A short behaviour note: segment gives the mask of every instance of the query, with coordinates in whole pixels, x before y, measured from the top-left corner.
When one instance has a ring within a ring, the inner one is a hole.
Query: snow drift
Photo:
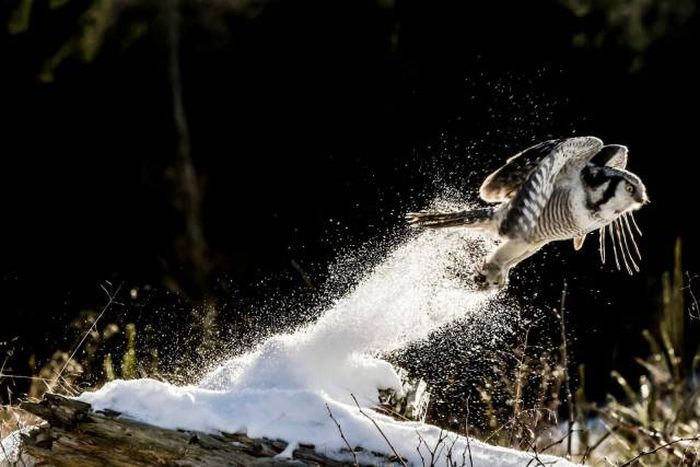
[[[272,337],[250,352],[222,363],[195,385],[180,387],[149,379],[111,382],[98,391],[81,394],[80,399],[93,405],[95,409],[113,409],[131,418],[162,427],[208,431],[245,432],[251,437],[282,439],[291,443],[282,455],[291,455],[297,443],[313,444],[319,452],[341,459],[352,459],[328,410],[339,423],[348,442],[364,449],[360,461],[372,463],[370,451],[391,455],[391,449],[372,422],[360,413],[352,399],[351,393],[365,409],[378,404],[378,389],[401,389],[399,376],[392,366],[380,358],[382,353],[397,349],[411,341],[425,337],[433,330],[467,314],[487,312],[485,306],[496,297],[492,294],[471,290],[465,280],[475,268],[490,240],[464,230],[425,232],[413,235],[397,246],[350,291],[327,309],[317,321],[291,333]],[[366,409],[400,455],[415,465],[422,465],[421,456],[429,459],[441,436],[440,428],[415,422],[400,422]],[[532,454],[491,446],[448,433],[439,454],[441,464],[449,454],[457,465],[469,465],[470,451],[474,466],[521,466],[533,460]],[[502,324],[495,312],[493,318],[485,321],[493,328],[481,330],[489,338]],[[539,456],[543,462],[566,466],[570,463],[554,457]]]

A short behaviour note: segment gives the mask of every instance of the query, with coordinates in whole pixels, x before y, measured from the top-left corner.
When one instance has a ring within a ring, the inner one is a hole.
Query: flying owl
[[[629,273],[639,269],[633,257],[632,250],[641,259],[634,237],[632,226],[641,235],[631,213],[649,202],[645,187],[639,177],[626,170],[628,149],[621,145],[604,145],[597,137],[574,137],[543,142],[526,149],[507,160],[506,164],[487,177],[480,188],[480,196],[484,201],[497,204],[491,207],[447,213],[425,211],[407,214],[408,223],[423,227],[436,228],[461,226],[488,232],[496,235],[503,241],[487,258],[477,276],[477,282],[486,288],[502,288],[506,283],[510,269],[536,252],[551,241],[572,239],[576,250],[581,248],[587,235],[596,230],[600,231],[599,246],[601,259],[605,264],[606,244],[606,231],[610,235],[616,264],[620,270],[620,257]]]

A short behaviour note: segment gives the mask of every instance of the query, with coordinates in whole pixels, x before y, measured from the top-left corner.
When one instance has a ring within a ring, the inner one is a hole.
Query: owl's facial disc
[[[602,217],[611,220],[626,212],[639,209],[648,202],[645,186],[637,176],[629,172],[608,167],[594,167],[589,170],[588,174],[583,176],[588,189],[590,206]]]
[[[646,196],[644,192],[644,187],[625,177],[617,177],[610,180],[609,193],[604,194],[600,208],[604,213],[604,217],[609,217],[610,212],[615,216],[620,215],[626,212],[639,209],[646,202]],[[607,194],[609,199],[604,198]]]

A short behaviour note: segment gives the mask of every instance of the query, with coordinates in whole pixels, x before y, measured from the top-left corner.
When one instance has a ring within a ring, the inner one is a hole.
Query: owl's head
[[[584,171],[584,182],[587,188],[589,206],[596,211],[601,218],[612,220],[624,213],[638,209],[649,202],[647,195],[646,188],[639,177],[627,171],[606,166],[593,166]]]

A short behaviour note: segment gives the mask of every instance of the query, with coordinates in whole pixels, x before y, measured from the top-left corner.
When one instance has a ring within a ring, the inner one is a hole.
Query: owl
[[[480,196],[484,201],[497,204],[487,207],[448,213],[424,211],[406,214],[409,224],[426,228],[463,227],[484,231],[496,235],[501,241],[494,251],[487,257],[476,277],[476,282],[485,288],[500,288],[506,285],[510,269],[542,248],[545,244],[557,240],[572,240],[576,251],[581,248],[587,235],[598,230],[601,260],[605,263],[606,249],[606,234],[610,236],[617,269],[623,263],[629,273],[640,270],[633,256],[642,259],[634,237],[633,227],[641,235],[632,213],[649,202],[646,189],[639,177],[626,170],[628,149],[621,145],[604,145],[600,139],[588,136],[545,141],[526,149],[507,160],[506,164],[488,176],[480,187]]]

